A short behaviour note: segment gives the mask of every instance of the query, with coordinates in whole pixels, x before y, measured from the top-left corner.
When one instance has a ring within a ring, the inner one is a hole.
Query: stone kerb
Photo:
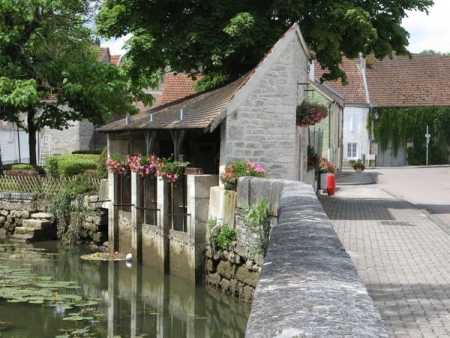
[[[247,326],[246,337],[350,337],[388,337],[387,331],[350,258],[343,248],[310,185],[299,182],[285,184],[278,205],[278,223],[273,227],[268,250],[254,297],[252,309]],[[255,181],[249,182],[250,192]],[[256,192],[247,195],[257,197]]]

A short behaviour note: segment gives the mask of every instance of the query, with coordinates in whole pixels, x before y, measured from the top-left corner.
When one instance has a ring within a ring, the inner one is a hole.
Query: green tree
[[[432,50],[424,50],[419,53],[420,54],[424,55],[428,55],[445,56],[450,56],[450,54],[449,52],[445,53],[447,52],[439,52]]]
[[[130,82],[124,71],[114,65],[98,62],[99,50],[93,43],[92,27],[93,7],[89,0],[22,0],[18,1],[0,0],[0,119],[14,123],[29,132],[30,163],[36,164],[36,132],[47,126],[56,129],[66,129],[71,121],[86,119],[97,125],[104,123],[112,113],[132,113],[136,111],[131,102],[136,98],[150,104],[152,98],[140,91],[140,85],[148,86],[150,82],[140,81]]]
[[[109,38],[122,36],[132,32],[133,36],[129,41],[127,57],[131,69],[145,68],[152,71],[169,66],[176,72],[202,73],[208,75],[201,80],[226,76],[228,81],[232,80],[244,74],[257,64],[268,50],[277,40],[294,22],[298,22],[306,42],[313,55],[328,72],[324,75],[324,79],[347,79],[339,67],[343,57],[354,58],[361,52],[367,54],[373,53],[378,59],[392,54],[409,55],[407,48],[409,34],[401,25],[401,21],[406,15],[407,10],[425,11],[433,4],[432,0],[404,0],[400,1],[376,0],[372,1],[358,0],[299,0],[295,1],[279,0],[153,0],[104,0],[96,20],[100,33]]]

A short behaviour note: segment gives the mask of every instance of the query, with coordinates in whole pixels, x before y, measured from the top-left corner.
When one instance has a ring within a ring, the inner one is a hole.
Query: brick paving
[[[450,236],[444,227],[440,226],[424,213],[410,204],[383,191],[374,184],[366,185],[353,185],[347,184],[338,186],[334,196],[321,195],[320,200],[336,232],[355,265],[385,323],[391,337],[450,337]]]

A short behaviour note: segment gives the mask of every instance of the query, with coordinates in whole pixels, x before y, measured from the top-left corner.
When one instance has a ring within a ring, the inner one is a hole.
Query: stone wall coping
[[[341,243],[314,192],[311,185],[299,182],[286,181],[280,197],[278,208],[278,223],[273,227],[267,254],[256,289],[253,304],[246,331],[246,338],[261,337],[389,337],[380,315],[359,276],[353,263]],[[263,187],[256,187],[262,183],[258,180],[250,180],[249,184],[250,190],[260,191]]]
[[[18,193],[4,192],[0,192],[0,200],[31,200],[35,199],[35,194],[29,193]]]

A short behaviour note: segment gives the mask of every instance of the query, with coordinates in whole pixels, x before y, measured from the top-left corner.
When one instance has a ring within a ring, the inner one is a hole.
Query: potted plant
[[[353,163],[352,166],[356,172],[360,172],[364,170],[365,169],[365,165],[363,161],[359,159]]]
[[[224,185],[225,190],[231,191],[235,191],[237,186],[237,178],[246,176],[261,177],[266,177],[266,172],[262,166],[258,164],[248,161],[242,159],[238,159],[233,161],[229,161],[226,166],[224,172],[220,176],[221,181]]]
[[[330,174],[334,174],[335,172],[335,167],[333,163],[328,161],[324,158],[321,158],[319,165],[320,183],[320,189],[325,190],[327,189],[327,183],[328,175]]]

